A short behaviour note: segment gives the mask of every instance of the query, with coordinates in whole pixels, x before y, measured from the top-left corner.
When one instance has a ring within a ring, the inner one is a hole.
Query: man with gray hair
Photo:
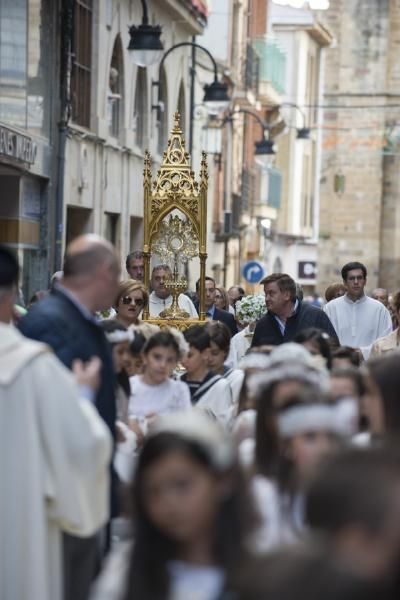
[[[149,297],[149,309],[150,317],[154,318],[158,317],[160,313],[171,306],[173,298],[165,284],[166,280],[171,277],[171,268],[166,264],[160,264],[153,268],[151,279],[151,285],[152,291]],[[179,294],[178,301],[179,308],[188,313],[190,318],[198,319],[198,314],[194,305],[190,298],[184,294]]]
[[[387,290],[383,288],[375,288],[371,293],[371,297],[376,300],[380,302],[388,309],[389,309],[389,295]]]

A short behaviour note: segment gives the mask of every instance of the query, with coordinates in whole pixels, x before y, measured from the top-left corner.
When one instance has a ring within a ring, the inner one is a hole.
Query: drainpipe
[[[65,171],[65,154],[69,120],[71,115],[71,107],[70,88],[72,61],[73,21],[75,0],[62,0],[61,33],[62,34],[61,43],[60,78],[60,120],[58,124],[57,174],[57,184],[55,210],[55,251],[53,271],[62,270],[62,249],[64,225],[64,193]]]

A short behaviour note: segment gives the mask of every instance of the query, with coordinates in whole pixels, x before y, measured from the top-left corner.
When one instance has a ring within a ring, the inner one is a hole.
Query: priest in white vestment
[[[0,323],[0,468],[2,483],[0,498],[0,598],[24,600],[62,600],[62,531],[84,537],[92,535],[106,523],[109,513],[109,464],[111,453],[111,440],[109,432],[90,401],[79,397],[79,390],[71,374],[44,344],[25,339],[13,326]]]
[[[73,376],[55,356],[48,346],[26,338],[10,324],[13,316],[13,306],[18,279],[18,263],[9,250],[0,245],[0,464],[1,482],[0,505],[0,598],[6,600],[62,600],[63,592],[62,553],[62,532],[84,537],[92,536],[107,522],[109,513],[109,468],[112,446],[110,434],[90,400],[91,390],[78,387]],[[83,366],[79,367],[81,383],[93,387],[100,368],[99,359],[93,359],[89,368],[96,366],[91,378],[83,376],[89,372]]]
[[[173,298],[169,291],[165,286],[165,282],[171,275],[171,271],[168,265],[160,265],[155,267],[152,272],[151,283],[152,292],[149,297],[149,309],[150,317],[157,318],[161,312],[171,306]],[[190,298],[184,294],[179,294],[178,301],[179,308],[187,312],[190,316],[190,318],[198,319],[198,314],[194,305]]]
[[[366,269],[364,265],[354,262],[344,266],[342,270],[343,280],[347,291],[345,295],[330,301],[324,309],[337,333],[341,345],[359,349],[366,361],[369,356],[372,344],[378,339],[387,335],[392,331],[392,320],[389,312],[382,303],[365,295],[364,290],[366,282]]]

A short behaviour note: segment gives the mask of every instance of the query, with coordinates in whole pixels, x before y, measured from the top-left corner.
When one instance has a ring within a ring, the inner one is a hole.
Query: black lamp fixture
[[[270,168],[272,165],[275,158],[276,153],[274,147],[274,142],[269,139],[265,139],[255,143],[255,162],[260,166],[264,168]]]
[[[209,113],[214,115],[219,113],[226,109],[229,105],[230,101],[230,97],[228,93],[228,88],[226,84],[219,81],[215,78],[211,84],[206,84],[204,87],[205,95],[204,93],[203,101]]]
[[[223,82],[218,80],[218,69],[216,61],[208,49],[194,42],[183,42],[176,44],[167,50],[162,57],[159,67],[159,81],[153,83],[158,85],[159,93],[159,99],[160,101],[161,92],[160,87],[162,67],[167,56],[173,51],[178,48],[187,46],[199,49],[206,53],[210,59],[213,65],[214,75],[214,81],[210,84],[206,84],[204,87],[204,93],[203,102],[210,114],[217,114],[227,108],[230,102],[230,97],[228,91],[228,86]]]
[[[249,115],[256,119],[262,130],[263,139],[255,142],[255,152],[254,154],[256,163],[263,168],[271,168],[276,154],[274,146],[274,142],[270,137],[270,127],[266,122],[262,120],[260,116],[252,111],[244,108],[240,108],[237,110],[232,112],[231,116],[237,113],[241,113]]]
[[[297,104],[288,102],[285,102],[276,108],[287,107],[294,108],[301,114],[303,123],[303,127],[297,128],[297,134],[296,139],[301,140],[310,140],[311,129],[305,126],[306,122],[306,118],[305,114],[301,108]]]
[[[141,67],[147,67],[160,61],[164,50],[164,46],[160,38],[162,30],[159,25],[153,26],[149,24],[148,11],[146,0],[141,0],[143,9],[142,23],[138,26],[133,25],[129,28],[130,40],[128,49],[131,53],[131,57],[134,63]]]

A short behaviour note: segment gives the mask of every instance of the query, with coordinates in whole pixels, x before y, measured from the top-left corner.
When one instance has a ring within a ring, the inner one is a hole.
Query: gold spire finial
[[[179,112],[177,110],[174,115],[174,125],[172,133],[178,134],[182,134],[182,132],[180,124],[180,118],[181,116]]]

